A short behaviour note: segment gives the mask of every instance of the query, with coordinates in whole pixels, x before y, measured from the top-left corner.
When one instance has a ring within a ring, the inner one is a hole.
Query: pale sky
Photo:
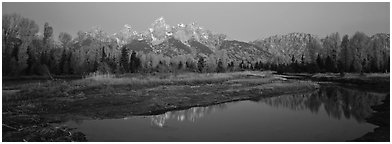
[[[335,32],[339,32],[341,36],[345,34],[353,35],[357,31],[361,31],[369,35],[377,33],[389,33],[390,29],[390,7],[388,2],[380,3],[302,3],[298,2],[294,3],[265,3],[263,2],[255,3],[151,3],[61,3],[18,3],[2,2],[3,14],[17,13],[24,17],[34,20],[40,27],[42,33],[44,23],[47,22],[54,28],[54,35],[57,39],[59,32],[66,32],[75,36],[78,30],[86,31],[95,26],[100,26],[107,32],[111,34],[120,31],[125,24],[130,24],[136,31],[140,32],[148,29],[153,21],[161,16],[164,17],[167,23],[172,26],[182,23],[188,24],[193,22],[197,22],[201,26],[212,31],[214,33],[222,33],[227,35],[231,39],[235,39],[243,41],[250,41],[278,34],[285,34],[293,32],[301,32],[313,34],[324,37],[328,34]]]

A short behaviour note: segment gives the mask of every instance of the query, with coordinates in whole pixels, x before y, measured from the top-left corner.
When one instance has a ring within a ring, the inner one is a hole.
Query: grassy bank
[[[291,79],[308,80],[318,81],[325,82],[332,82],[344,84],[349,84],[358,86],[362,86],[364,88],[369,88],[369,86],[372,90],[374,88],[381,89],[388,89],[389,92],[390,78],[389,73],[366,73],[362,74],[356,73],[346,73],[343,75],[338,74],[340,73],[320,73],[316,74],[302,73],[288,73],[283,76],[283,77]]]
[[[9,91],[3,91],[3,141],[84,141],[83,134],[77,132],[69,128],[61,127],[54,127],[48,124],[62,122],[72,119],[90,119],[121,118],[134,115],[142,115],[159,114],[171,110],[175,110],[184,109],[196,106],[204,106],[217,104],[226,102],[261,98],[290,93],[298,93],[317,89],[318,85],[309,81],[288,80],[271,72],[264,72],[247,71],[243,72],[223,73],[207,73],[153,74],[101,75],[93,75],[83,79],[71,81],[48,81],[44,83],[36,83],[19,85],[17,90]]]

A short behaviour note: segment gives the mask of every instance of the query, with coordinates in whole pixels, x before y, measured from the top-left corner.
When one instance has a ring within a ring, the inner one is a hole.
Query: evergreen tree
[[[204,58],[202,57],[200,57],[198,61],[198,71],[200,72],[204,72],[205,62]]]
[[[241,70],[245,69],[244,61],[242,60],[240,64],[239,63],[239,67]]]
[[[340,60],[339,59],[337,66],[338,72],[342,74],[340,75],[344,75],[344,72],[347,71],[343,68],[345,67],[343,62]]]
[[[138,57],[137,58],[136,53],[134,50],[131,55],[130,62],[130,71],[133,73],[137,72],[138,69],[140,65],[140,61]],[[160,63],[161,67],[163,63],[162,62],[161,60]]]
[[[74,71],[71,63],[72,55],[72,51],[69,51],[67,59],[67,64],[66,62],[68,69],[68,74],[74,74]]]
[[[360,72],[362,75],[365,71],[366,73],[368,69],[367,66],[367,61],[365,57],[363,60],[362,58],[361,66],[362,68]]]
[[[98,60],[94,60],[93,65],[93,72],[99,71],[98,70],[100,63],[99,65]]]
[[[127,48],[124,45],[121,50],[120,65],[122,73],[123,72],[129,72],[129,57]]]
[[[304,56],[303,54],[301,57],[301,64],[304,65],[305,65],[305,61]]]
[[[101,62],[105,62],[106,60],[106,55],[104,47],[102,47],[101,61]]]
[[[32,68],[35,63],[35,58],[33,52],[34,51],[32,51],[30,46],[28,46],[27,53],[28,57],[27,62],[27,67],[26,72],[27,74],[31,74],[32,72]]]
[[[257,60],[254,67],[256,69],[258,69],[259,64],[258,64]]]
[[[325,61],[325,67],[327,72],[335,72],[334,65],[335,65],[331,57],[328,55]]]
[[[225,71],[223,66],[223,62],[222,59],[219,59],[218,61],[217,68],[217,72],[224,72]]]
[[[340,60],[342,64],[344,72],[345,71],[349,71],[351,63],[351,58],[349,49],[348,44],[349,44],[349,40],[348,35],[345,35],[342,40],[341,47]]]
[[[320,55],[318,55],[316,61],[317,64],[320,69],[321,73],[323,70],[324,69],[325,69],[324,61],[323,60]]]
[[[294,55],[292,55],[291,62],[293,65],[295,63],[295,59]]]
[[[178,65],[178,70],[181,70],[183,68],[183,64],[181,60]]]
[[[60,65],[60,74],[63,74],[68,73],[68,70],[66,70],[67,57],[66,53],[67,53],[65,48],[64,47],[60,62],[59,67]]]

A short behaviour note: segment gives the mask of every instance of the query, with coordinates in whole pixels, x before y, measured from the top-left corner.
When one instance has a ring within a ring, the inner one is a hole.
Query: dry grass
[[[382,77],[389,78],[390,73],[365,73],[362,75],[358,73],[345,73],[344,77],[341,78],[365,78]],[[314,75],[312,76],[314,77],[341,77],[339,73],[319,73]]]
[[[95,86],[102,85],[154,85],[159,84],[157,85],[164,84],[189,84],[189,85],[205,83],[217,83],[222,82],[241,77],[255,76],[260,77],[264,77],[270,74],[265,72],[247,71],[243,72],[221,73],[182,73],[177,75],[171,74],[158,74],[154,75],[150,74],[146,75],[139,75],[141,74],[136,75],[128,76],[130,75],[115,77],[114,75],[106,74],[93,74],[81,80],[74,81],[73,83],[77,85]]]
[[[116,77],[112,74],[106,73],[107,74],[96,72],[92,72],[94,73],[91,73],[84,78],[86,79],[90,79],[97,80],[109,78],[113,78]]]
[[[3,94],[8,95],[6,99],[9,100],[8,98],[14,99],[32,99],[39,98],[60,97],[64,97],[71,95],[77,91],[85,90],[100,87],[104,88],[108,86],[128,86],[134,89],[152,87],[162,85],[193,85],[208,84],[229,82],[230,80],[241,79],[245,80],[246,77],[250,83],[265,83],[275,79],[270,77],[270,72],[245,71],[243,72],[219,73],[182,73],[175,75],[170,73],[146,74],[130,74],[117,76],[110,74],[93,73],[82,79],[70,81],[49,81],[41,83],[25,84],[18,87],[21,91],[16,93],[8,94],[7,92],[3,92]],[[261,80],[260,77],[264,77]],[[258,80],[253,79],[254,77]],[[5,96],[3,98],[4,101]]]

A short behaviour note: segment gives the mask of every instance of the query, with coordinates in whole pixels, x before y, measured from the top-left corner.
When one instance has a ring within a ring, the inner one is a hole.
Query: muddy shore
[[[351,141],[358,142],[390,142],[390,98],[388,95],[384,101],[383,99],[383,103],[379,105],[373,106],[372,105],[372,109],[375,111],[370,117],[366,118],[367,122],[378,126],[379,127],[375,128],[373,132],[370,132],[366,134],[359,138],[353,140]]]

